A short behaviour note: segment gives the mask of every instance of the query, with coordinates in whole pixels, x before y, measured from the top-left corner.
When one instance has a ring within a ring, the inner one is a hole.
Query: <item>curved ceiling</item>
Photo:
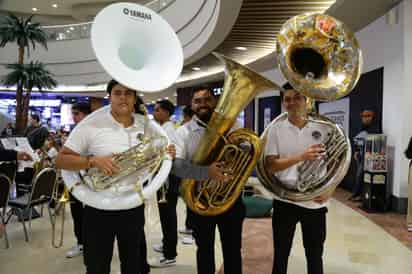
[[[182,44],[186,62],[192,62],[206,55],[220,44],[225,38],[230,31],[235,22],[242,4],[242,0],[231,1],[211,0],[188,0],[182,1],[170,0],[166,1],[158,0],[149,2],[149,4],[156,3],[160,5],[167,3],[161,10],[161,15],[167,20],[177,33]],[[25,61],[36,60],[41,60],[47,67],[53,73],[60,84],[73,85],[92,85],[106,82],[110,78],[96,60],[90,41],[89,36],[84,39],[74,39],[64,40],[58,39],[49,41],[47,51],[40,47],[36,48]],[[16,45],[11,43],[4,48],[0,50],[0,64],[5,64],[15,62],[16,58]],[[47,28],[49,34],[52,28],[65,33],[72,33],[79,29],[90,27],[90,23],[80,26],[71,25],[63,27]],[[129,35],[133,32],[133,24],[130,29],[122,30]],[[4,67],[0,67],[0,75],[5,75],[7,72]],[[184,9],[185,14],[180,15]]]
[[[197,53],[196,58],[186,60],[186,65],[176,86],[186,86],[203,80],[203,82],[222,77],[222,67],[216,58],[209,53],[213,50],[224,54],[241,63],[246,64],[257,70],[262,70],[275,67],[274,55],[276,36],[282,23],[287,19],[295,15],[305,12],[321,12],[325,11],[346,23],[352,30],[357,31],[382,15],[399,2],[399,0],[374,0],[372,6],[370,1],[346,0],[309,0],[305,1],[299,0],[243,0],[240,10],[232,28],[226,31],[227,36],[215,41]],[[95,60],[88,60],[91,62],[80,69],[69,72],[75,67],[67,63],[65,68],[57,69],[58,72],[73,80],[81,78],[87,79],[87,83],[97,83],[106,81],[107,77]],[[44,3],[51,6],[53,2],[59,1],[70,4],[70,10],[79,6],[75,5],[104,5],[114,1],[96,0],[38,0],[31,3]],[[4,5],[24,1],[4,0],[0,4],[1,11]],[[215,0],[221,3],[225,3],[229,6],[219,5],[224,9],[230,9],[230,4],[228,0]],[[213,23],[220,26],[216,30],[223,29],[224,23],[217,21]],[[219,11],[219,20],[224,16],[224,12]],[[133,1],[143,3],[149,1]],[[67,41],[63,43],[75,42],[77,41]],[[59,16],[54,14],[45,16]],[[73,16],[70,20],[77,20]],[[26,11],[30,7],[26,6]]]
[[[48,25],[71,24],[83,22],[92,20],[97,13],[104,7],[114,2],[113,0],[33,0],[29,1],[9,0],[2,0],[0,3],[0,11],[5,12],[12,12],[21,15],[27,15],[36,14],[36,21],[40,22],[43,25]],[[132,2],[144,5],[152,1],[153,0],[127,0],[127,2]],[[165,3],[170,1],[164,0]]]

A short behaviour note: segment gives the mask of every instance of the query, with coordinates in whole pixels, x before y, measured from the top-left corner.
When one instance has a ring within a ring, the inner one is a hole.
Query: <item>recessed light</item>
[[[235,49],[243,51],[246,51],[248,49],[246,47],[238,46],[236,47],[235,48]]]
[[[168,97],[164,97],[164,99],[168,100],[170,98]]]
[[[34,7],[33,9],[32,7],[32,11],[38,11],[38,9]]]
[[[74,30],[74,27],[70,27],[70,30]]]
[[[52,4],[53,9],[54,8],[57,8],[59,6],[56,4]]]
[[[192,70],[197,71],[202,70],[198,67],[193,67]]]
[[[70,30],[66,30],[67,33],[70,33]]]
[[[155,101],[151,101],[153,105],[154,103],[155,105]]]

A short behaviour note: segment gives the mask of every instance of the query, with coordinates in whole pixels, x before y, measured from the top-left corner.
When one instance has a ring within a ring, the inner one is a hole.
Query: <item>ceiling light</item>
[[[155,104],[155,101],[151,101],[152,104]]]
[[[165,100],[168,100],[170,98],[168,97],[164,97]]]
[[[192,70],[197,71],[202,70],[198,67],[193,67]]]
[[[67,33],[70,33],[70,30],[66,30]]]
[[[52,4],[53,9],[54,8],[57,8],[59,6],[56,4]]]
[[[70,27],[70,30],[74,30],[74,27]]]
[[[32,11],[38,11],[38,9],[34,7],[33,9],[32,7]]]
[[[237,50],[245,51],[248,49],[246,47],[238,46],[234,48]]]
[[[142,93],[140,93],[139,96],[142,97],[145,95]]]

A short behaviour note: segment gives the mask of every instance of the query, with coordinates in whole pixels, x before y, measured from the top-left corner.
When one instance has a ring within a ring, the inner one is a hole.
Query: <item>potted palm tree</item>
[[[22,133],[27,124],[28,118],[29,104],[31,93],[34,87],[38,88],[40,92],[45,88],[50,89],[55,87],[57,83],[52,74],[46,69],[42,63],[37,61],[26,64],[17,64],[19,63],[5,65],[7,69],[12,71],[6,75],[3,80],[4,85],[9,86],[17,86],[17,90],[21,90],[22,92],[16,94],[16,129],[17,133]]]
[[[4,17],[0,21],[0,47],[5,47],[8,43],[12,43],[16,42],[18,46],[18,64],[24,64],[24,55],[26,48],[28,56],[30,53],[30,45],[34,49],[37,42],[47,50],[47,35],[41,27],[39,23],[32,22],[33,15],[27,18],[18,18],[16,15],[10,14]]]
[[[18,63],[6,65],[6,68],[13,70],[3,79],[6,86],[12,86],[16,85],[16,129],[18,133],[22,133],[27,123],[28,110],[31,91],[33,87],[38,85],[42,88],[56,86],[56,82],[50,73],[45,69],[43,64],[37,62],[24,65],[24,57],[26,50],[29,57],[31,46],[34,51],[37,42],[47,50],[47,35],[41,27],[39,23],[32,22],[33,15],[27,18],[18,18],[16,15],[10,14],[0,19],[0,47],[4,47],[9,43],[17,43],[18,47]],[[27,89],[24,95],[23,88]]]

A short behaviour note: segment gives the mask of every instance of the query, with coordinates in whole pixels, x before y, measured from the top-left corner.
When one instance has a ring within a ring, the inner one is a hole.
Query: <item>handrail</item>
[[[85,39],[90,37],[90,33],[92,24],[92,22],[84,22],[80,23],[61,25],[56,25],[42,26],[43,30],[47,33],[48,40],[57,41],[70,40]],[[154,0],[144,5],[156,12],[159,13],[177,0]]]

